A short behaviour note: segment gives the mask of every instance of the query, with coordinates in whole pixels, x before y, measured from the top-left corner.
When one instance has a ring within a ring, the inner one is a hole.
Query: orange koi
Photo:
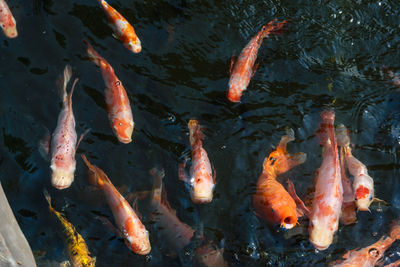
[[[91,164],[82,153],[82,157],[89,170],[89,179],[92,184],[100,188],[103,192],[110,208],[113,214],[113,216],[118,227],[120,229],[125,240],[126,245],[134,252],[140,255],[145,255],[149,253],[151,249],[148,232],[133,209],[121,194],[117,190],[113,185],[105,173],[101,169],[96,166]]]
[[[399,233],[400,229],[400,224],[396,224],[392,226],[392,227],[388,237],[382,237],[375,243],[371,245],[361,249],[354,249],[349,251],[343,256],[343,260],[339,260],[334,262],[330,264],[330,266],[337,267],[371,267],[382,264],[381,260],[385,252],[396,240],[400,238]]]
[[[190,140],[192,155],[192,165],[190,171],[190,181],[187,177],[184,170],[186,163],[180,164],[179,169],[179,179],[187,183],[191,186],[191,197],[193,202],[199,204],[208,203],[212,201],[213,196],[213,192],[216,182],[216,175],[215,171],[216,170],[212,171],[211,165],[206,152],[202,145],[202,141],[205,137],[197,120],[189,120],[188,126],[190,133]]]
[[[367,167],[356,158],[352,154],[350,146],[350,140],[347,128],[342,124],[338,126],[338,141],[339,145],[343,147],[344,152],[344,157],[346,161],[347,167],[350,173],[354,178],[353,187],[356,203],[358,210],[365,211],[369,210],[369,207],[372,201],[376,200],[374,197],[374,182],[372,178],[368,175]]]
[[[5,0],[0,0],[0,25],[2,29],[4,34],[9,38],[15,38],[19,35],[18,34],[16,27],[16,22]]]
[[[125,144],[129,143],[133,140],[131,138],[134,127],[134,123],[130,103],[125,89],[121,82],[115,74],[111,65],[102,57],[96,52],[89,42],[85,41],[88,46],[87,51],[88,57],[98,66],[99,66],[106,86],[105,91],[105,100],[107,107],[109,120],[114,133],[117,137],[119,141]]]
[[[310,221],[309,229],[310,241],[318,250],[324,250],[328,248],[333,241],[333,237],[338,228],[343,198],[343,191],[337,144],[334,127],[334,120],[335,116],[334,111],[330,110],[321,112],[322,121],[320,127],[320,141],[323,146],[322,164],[317,172],[315,191],[311,212],[309,217]]]
[[[259,178],[257,184],[257,190],[253,197],[253,205],[255,209],[256,215],[274,224],[280,224],[282,228],[290,229],[294,227],[298,221],[298,217],[302,216],[303,214],[297,206],[295,201],[282,185],[282,184],[277,181],[277,176],[286,172],[296,166],[305,162],[306,158],[306,153],[298,153],[291,155],[286,151],[287,143],[294,140],[294,133],[291,128],[281,139],[276,150],[274,151],[264,160],[262,173]]]
[[[139,53],[142,49],[140,40],[136,34],[134,29],[130,23],[116,10],[112,7],[104,0],[98,0],[106,14],[116,37],[125,45],[127,49],[135,53]]]
[[[272,34],[277,34],[281,32],[283,27],[287,22],[287,19],[280,23],[276,23],[276,20],[274,20],[265,25],[264,25],[257,35],[253,37],[243,50],[241,52],[235,63],[233,57],[231,61],[230,72],[230,78],[228,88],[227,98],[232,102],[239,102],[244,90],[245,90],[250,82],[250,80],[254,75],[258,67],[255,63],[257,56],[258,51],[262,43],[263,39],[267,37]]]

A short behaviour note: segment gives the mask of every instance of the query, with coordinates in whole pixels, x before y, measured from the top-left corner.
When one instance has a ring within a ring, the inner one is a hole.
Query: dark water
[[[77,150],[106,172],[116,186],[128,188],[126,194],[151,189],[152,179],[147,171],[157,164],[166,170],[165,185],[171,206],[176,210],[179,218],[197,230],[204,226],[204,236],[225,248],[225,258],[230,266],[323,266],[342,255],[346,250],[371,244],[388,231],[390,221],[400,215],[399,170],[400,95],[381,70],[383,65],[400,72],[400,6],[398,1],[239,1],[110,1],[133,25],[142,42],[143,50],[137,55],[128,52],[115,38],[97,1],[8,0],[10,7],[17,21],[19,37],[13,41],[0,36],[0,178],[12,208],[37,258],[39,266],[51,266],[68,259],[58,222],[48,211],[42,192],[44,187],[49,189],[56,208],[63,211],[85,239],[99,266],[180,266],[192,256],[189,248],[177,258],[168,256],[167,246],[147,217],[142,218],[150,232],[152,250],[150,258],[135,255],[94,217],[99,214],[113,218],[99,191],[92,190],[87,180],[87,169],[78,156],[75,181],[69,189],[60,191],[51,188],[48,163],[40,157],[37,146],[47,127],[53,132],[61,105],[55,81],[67,63],[72,65],[74,73],[80,79],[72,101],[79,134],[90,128],[93,129]],[[355,156],[367,165],[375,182],[376,196],[388,202],[389,206],[374,205],[370,212],[358,212],[358,224],[340,227],[334,243],[326,251],[316,252],[308,240],[306,219],[289,232],[266,224],[253,215],[251,199],[264,159],[278,142],[286,126],[294,128],[297,140],[289,145],[289,151],[308,153],[307,162],[282,177],[282,182],[291,177],[300,196],[304,197],[321,162],[321,150],[314,135],[319,122],[319,112],[327,107],[336,109],[336,123],[343,123],[351,130]],[[199,206],[192,204],[186,187],[177,179],[177,165],[189,151],[187,123],[190,118],[197,118],[207,129],[205,147],[218,175],[215,198],[211,204]],[[100,54],[108,60],[125,86],[129,95],[136,124],[132,144],[120,144],[110,130],[103,95],[104,84],[98,68],[86,58],[83,39],[89,39]],[[284,34],[264,40],[258,56],[259,68],[239,104],[227,103],[226,93],[231,55],[238,54],[260,27],[274,18],[291,20]],[[386,264],[398,258],[399,242],[385,254]]]

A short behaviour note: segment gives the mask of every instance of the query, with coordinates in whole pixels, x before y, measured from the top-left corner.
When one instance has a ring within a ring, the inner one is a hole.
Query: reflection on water
[[[128,250],[124,243],[93,217],[100,214],[112,220],[112,215],[99,193],[88,184],[85,166],[78,159],[75,181],[69,190],[59,191],[51,188],[48,164],[39,154],[37,145],[46,128],[54,130],[61,103],[55,81],[68,62],[79,79],[73,99],[78,134],[89,128],[93,129],[79,146],[78,153],[84,153],[107,173],[115,186],[126,188],[126,194],[152,189],[152,180],[148,172],[154,165],[162,166],[166,173],[164,181],[170,203],[180,219],[197,231],[203,223],[205,237],[224,247],[225,260],[232,266],[298,266],[323,265],[341,256],[346,250],[371,244],[388,231],[389,222],[400,214],[398,142],[399,128],[399,94],[381,70],[383,64],[398,72],[400,44],[400,7],[393,1],[314,1],[312,6],[306,1],[110,1],[134,26],[143,46],[142,52],[137,55],[128,52],[120,42],[114,39],[103,12],[96,1],[28,1],[8,0],[17,22],[19,38],[0,40],[0,178],[12,208],[39,262],[45,265],[66,260],[67,256],[62,238],[42,196],[43,187],[48,189],[58,210],[62,210],[84,238],[100,266],[174,266],[189,265],[194,249],[191,245],[177,257],[168,255],[157,235],[149,235],[154,247],[149,257],[135,255]],[[314,135],[319,122],[319,112],[328,106],[335,109],[337,123],[343,123],[350,129],[354,155],[368,166],[370,175],[375,179],[376,196],[388,202],[389,206],[373,205],[371,212],[358,212],[358,224],[340,227],[334,243],[328,250],[316,253],[308,239],[307,220],[301,220],[300,225],[288,231],[267,225],[255,217],[250,200],[265,157],[270,153],[287,126],[294,128],[297,139],[290,145],[289,151],[305,151],[308,156],[307,162],[279,178],[283,181],[290,177],[302,199],[312,184],[314,173],[321,163],[321,150]],[[214,201],[207,205],[194,205],[190,200],[189,192],[178,179],[178,164],[189,151],[187,121],[196,117],[207,129],[204,145],[218,175]],[[104,100],[104,85],[99,71],[86,57],[83,39],[88,39],[110,63],[125,86],[131,102],[135,126],[132,143],[128,145],[119,144],[109,126]],[[265,39],[258,54],[259,67],[239,104],[228,103],[226,96],[230,58],[238,54],[259,29],[273,18],[291,20],[284,34]],[[385,255],[385,262],[397,260],[399,247],[397,243]],[[143,222],[150,226],[152,221],[144,215]],[[147,204],[141,203],[139,211]]]

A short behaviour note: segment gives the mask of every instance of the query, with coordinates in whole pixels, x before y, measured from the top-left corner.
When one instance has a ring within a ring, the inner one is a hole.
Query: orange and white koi
[[[230,72],[230,78],[229,80],[227,98],[232,102],[239,102],[244,90],[245,90],[250,82],[250,80],[254,75],[258,67],[255,63],[257,56],[258,51],[262,43],[263,39],[267,37],[272,34],[277,34],[281,32],[283,27],[287,22],[287,19],[280,23],[276,23],[276,19],[263,26],[256,36],[255,35],[241,52],[235,63],[233,57],[231,61]]]
[[[13,16],[5,0],[0,0],[0,25],[2,29],[4,34],[9,38],[16,38],[18,35],[15,18]]]
[[[125,45],[127,49],[135,53],[139,53],[142,49],[140,40],[136,34],[134,29],[130,23],[116,10],[112,7],[104,0],[98,0],[106,14],[116,37]]]
[[[334,262],[330,264],[330,266],[337,267],[371,267],[382,264],[381,260],[385,252],[394,242],[400,238],[399,233],[400,229],[400,224],[396,224],[392,226],[392,227],[388,237],[382,237],[375,243],[371,245],[361,249],[354,249],[349,251],[343,256],[343,260],[339,260]]]
[[[344,159],[345,157],[347,167],[350,173],[354,177],[353,186],[354,194],[356,203],[358,210],[365,211],[369,210],[370,205],[374,199],[374,182],[372,178],[368,175],[367,167],[356,158],[352,154],[350,146],[350,140],[347,128],[342,124],[338,126],[338,143],[344,150]]]
[[[357,221],[356,212],[355,208],[356,208],[354,193],[350,182],[348,177],[346,173],[344,153],[344,149],[342,147],[340,150],[340,160],[341,174],[343,190],[343,196],[342,211],[340,217],[340,222],[345,225],[348,225],[356,222]],[[339,140],[339,135],[336,131],[336,134],[338,137]]]
[[[322,250],[327,249],[333,241],[333,237],[338,228],[343,198],[343,191],[337,144],[334,127],[335,113],[331,110],[321,112],[321,121],[319,133],[320,141],[323,146],[322,163],[317,173],[315,189],[315,193],[312,204],[311,212],[309,218],[310,222],[309,229],[310,241],[317,249]]]
[[[117,190],[113,185],[105,173],[101,169],[96,166],[91,164],[82,153],[82,157],[89,170],[89,181],[94,185],[100,188],[103,192],[110,208],[113,214],[114,219],[124,238],[127,246],[134,252],[141,255],[145,255],[149,253],[151,249],[148,232],[133,209],[121,194]]]
[[[58,118],[57,126],[52,136],[50,145],[50,135],[48,134],[41,144],[47,154],[48,154],[51,148],[51,163],[50,167],[52,172],[51,184],[58,189],[64,189],[69,187],[74,180],[74,174],[76,167],[75,152],[81,140],[86,133],[83,134],[77,144],[77,135],[75,129],[75,120],[72,108],[72,96],[77,80],[76,78],[68,95],[66,90],[67,85],[72,75],[71,67],[67,65],[64,70],[63,76],[58,82],[63,94],[63,106]]]
[[[280,224],[282,228],[290,229],[294,227],[298,221],[298,217],[301,217],[303,214],[297,206],[295,201],[282,185],[282,184],[277,181],[277,176],[286,172],[296,166],[305,162],[306,158],[306,153],[298,153],[291,155],[286,151],[287,143],[294,140],[294,133],[292,129],[287,131],[287,135],[283,135],[278,146],[264,161],[262,173],[259,178],[257,184],[257,190],[253,197],[253,204],[257,215],[265,220],[274,224]]]
[[[100,67],[101,73],[106,86],[105,91],[105,101],[107,106],[108,114],[112,129],[119,141],[125,144],[132,142],[131,136],[134,128],[134,124],[131,107],[126,91],[122,83],[115,74],[111,65],[102,57],[96,52],[89,42],[85,41],[88,46],[87,51],[88,56],[96,65]]]
[[[190,133],[190,140],[192,156],[192,165],[190,169],[190,181],[187,177],[184,170],[186,162],[179,165],[179,179],[187,183],[191,186],[191,198],[193,202],[198,204],[207,203],[211,202],[213,197],[213,191],[215,187],[216,181],[216,176],[215,169],[213,172],[212,170],[210,162],[206,152],[202,145],[202,141],[205,137],[197,120],[189,120],[188,126]]]

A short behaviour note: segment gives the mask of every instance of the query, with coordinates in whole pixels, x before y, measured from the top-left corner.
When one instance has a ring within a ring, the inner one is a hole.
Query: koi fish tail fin
[[[98,66],[100,66],[100,64],[102,60],[102,58],[93,47],[87,40],[84,40],[84,42],[88,47],[86,51],[88,56],[90,60]],[[101,3],[103,1],[99,1],[101,5]]]
[[[288,169],[291,169],[296,166],[302,164],[306,161],[307,157],[307,154],[302,152],[298,152],[300,153],[296,153],[288,158]]]
[[[51,197],[47,190],[45,189],[44,188],[43,193],[45,198],[49,206],[49,208],[52,212],[54,210],[51,204]]]
[[[70,110],[71,112],[72,110],[72,97],[76,84],[77,83],[79,79],[77,78],[76,78],[73,83],[70,93],[68,95],[68,103]]]
[[[326,111],[322,111],[320,115],[322,119],[322,123],[321,121],[318,131],[317,129],[317,136],[319,141],[321,145],[324,145],[328,140],[328,139],[336,143],[336,138],[334,138],[334,128],[333,130],[334,124],[335,114],[333,110],[324,110]]]
[[[105,173],[100,170],[97,166],[93,165],[89,162],[84,154],[81,154],[81,156],[87,166],[89,170],[89,182],[95,186],[101,187],[105,184],[103,183],[111,183],[105,174]]]
[[[62,95],[63,101],[67,101],[68,97],[67,90],[67,85],[69,82],[72,76],[72,70],[70,65],[66,65],[64,69],[63,76],[60,77],[57,81],[57,86],[58,86],[60,90]]]
[[[338,145],[345,148],[348,147],[349,147],[350,143],[349,131],[348,130],[343,124],[341,124],[336,127],[336,134]]]
[[[263,38],[271,34],[278,35],[284,32],[285,30],[282,28],[287,24],[288,20],[285,20],[279,23],[276,23],[276,21],[278,20],[274,19],[267,24],[262,27],[262,36]]]
[[[158,207],[161,202],[162,198],[162,181],[165,175],[165,173],[164,169],[155,167],[150,170],[150,174],[153,176],[153,180],[152,197],[152,203]]]
[[[197,120],[195,120],[191,119],[188,124],[188,126],[190,133],[190,141],[191,145],[194,145],[197,140],[203,140],[205,136],[202,131],[200,125],[199,125]]]
[[[293,129],[289,128],[286,128],[286,135],[282,136],[279,144],[277,150],[284,153],[286,152],[286,148],[287,144],[288,143],[295,140],[294,133]]]

